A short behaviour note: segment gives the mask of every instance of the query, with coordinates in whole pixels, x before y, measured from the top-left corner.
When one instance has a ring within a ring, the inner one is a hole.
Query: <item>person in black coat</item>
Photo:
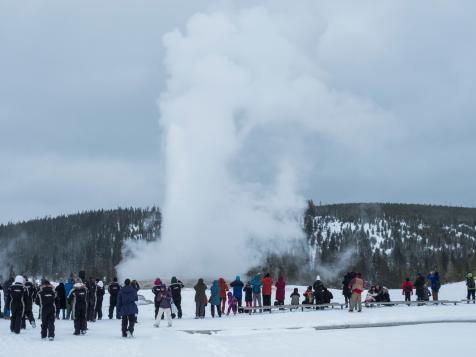
[[[87,320],[88,298],[88,291],[82,282],[78,279],[69,295],[68,300],[72,307],[72,312],[74,323],[74,335],[86,334],[87,328]]]
[[[40,289],[35,298],[35,303],[40,306],[41,326],[41,338],[45,340],[47,336],[51,342],[55,336],[55,320],[57,317],[55,312],[57,304],[57,296],[55,290],[57,291],[57,287],[54,291],[52,287],[48,280],[44,280]]]
[[[7,298],[7,303],[10,307],[11,318],[10,319],[10,331],[19,334],[22,326],[24,316],[25,306],[25,302],[28,298],[28,294],[27,290],[24,285],[24,278],[19,275],[15,279],[13,284],[9,287]]]
[[[314,291],[314,297],[316,305],[323,304],[323,298],[324,286],[322,282],[321,281],[319,276],[317,276],[316,280],[313,285]]]
[[[133,336],[135,321],[136,323],[136,314],[138,313],[138,309],[136,303],[138,300],[137,290],[136,287],[132,286],[130,279],[126,279],[124,283],[125,286],[119,291],[117,302],[117,308],[118,314],[122,319],[122,336],[127,338],[127,332],[131,338]]]
[[[63,281],[61,281],[55,289],[56,297],[56,319],[59,319],[60,311],[62,311],[62,317],[63,321],[65,319],[66,301],[66,292],[65,287]]]
[[[185,288],[184,287],[184,284],[179,280],[175,277],[172,277],[171,282],[172,283],[168,286],[172,294],[172,298],[173,302],[176,307],[177,311],[177,315],[178,319],[182,319],[181,298],[181,289]],[[172,314],[172,318],[174,318],[176,314]]]
[[[351,298],[352,293],[350,288],[349,285],[353,278],[355,274],[356,273],[351,272],[347,272],[347,273],[344,277],[343,281],[342,282],[343,287],[342,292],[343,297],[344,295],[345,301],[345,307],[347,308]]]
[[[109,312],[108,316],[110,320],[111,319],[113,318],[114,310],[116,308],[117,302],[117,297],[121,287],[117,280],[118,280],[116,276],[115,278],[114,276],[113,281],[110,285],[109,283],[108,291],[110,295]],[[116,318],[118,319],[120,318],[118,314],[117,313],[117,308],[116,311]]]
[[[419,273],[418,272],[417,277],[413,285],[414,285],[415,290],[417,297],[417,301],[423,301],[427,300],[426,296],[425,282],[426,284],[425,278]]]
[[[95,316],[98,320],[102,320],[102,310],[103,298],[105,293],[104,284],[102,281],[98,281],[96,285],[96,301]]]
[[[96,295],[96,288],[97,290],[96,281],[92,278],[90,278],[86,287],[88,292],[87,301],[88,305],[87,310],[87,321],[90,322],[95,322],[95,315],[97,298]]]
[[[24,282],[25,280],[24,286],[27,291],[27,297],[25,301],[24,315],[22,323],[22,329],[26,329],[26,320],[27,318],[30,324],[34,329],[36,327],[36,323],[33,314],[33,304],[35,300],[37,292],[37,289],[34,283],[28,280],[29,279],[24,275]]]
[[[322,300],[324,304],[329,304],[333,298],[333,294],[325,287],[324,287],[322,295]]]
[[[243,290],[245,293],[245,306],[247,307],[251,307],[252,305],[252,288],[249,282],[244,286]]]
[[[9,304],[7,302],[8,296],[8,292],[10,287],[14,282],[14,278],[12,277],[8,278],[3,284],[4,296],[4,318],[10,318],[11,313]]]

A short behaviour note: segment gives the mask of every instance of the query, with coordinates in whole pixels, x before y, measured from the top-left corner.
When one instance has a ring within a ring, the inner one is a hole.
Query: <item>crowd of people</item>
[[[10,320],[10,331],[17,334],[26,327],[27,319],[32,328],[36,327],[36,322],[33,312],[33,303],[39,306],[39,318],[41,322],[41,338],[55,340],[55,319],[73,320],[73,335],[85,335],[88,329],[88,324],[103,319],[103,301],[106,290],[103,280],[90,278],[85,282],[79,278],[71,278],[54,286],[46,279],[42,280],[39,287],[25,276],[10,277],[0,288],[4,293],[4,308],[2,313],[0,304],[0,314]],[[238,276],[228,284],[223,277],[212,281],[210,289],[201,278],[193,287],[195,294],[195,319],[205,319],[207,305],[210,305],[211,318],[240,314],[250,307],[254,313],[271,310],[273,287],[275,291],[274,306],[281,306],[285,304],[285,293],[286,283],[283,276],[279,276],[275,283],[269,273],[264,275],[259,273],[245,283]],[[137,304],[140,287],[136,280],[126,279],[121,286],[115,277],[108,285],[109,300],[108,317],[122,320],[121,327],[122,337],[132,337],[138,314]],[[172,318],[182,319],[182,290],[185,284],[173,276],[168,286],[159,278],[155,279],[152,289],[155,307],[154,318],[154,327],[160,327],[161,320],[166,320],[168,326],[172,326]],[[414,291],[418,301],[438,300],[438,294],[441,286],[440,275],[436,271],[424,276],[418,272],[414,281],[407,277],[402,284],[402,294],[406,301],[411,301]],[[305,305],[309,308],[323,309],[331,303],[333,295],[318,277],[301,295],[297,287],[289,297],[292,306]],[[366,284],[361,274],[356,272],[347,272],[342,282],[342,293],[345,299],[345,306],[349,308],[349,312],[362,311],[362,297]],[[382,283],[369,286],[364,302],[366,305],[375,303],[391,301],[389,291]],[[467,301],[475,303],[476,286],[473,274],[469,272],[466,277]]]

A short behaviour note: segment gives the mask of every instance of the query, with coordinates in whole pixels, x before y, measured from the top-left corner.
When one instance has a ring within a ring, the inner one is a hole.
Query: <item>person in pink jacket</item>
[[[283,277],[281,276],[279,276],[278,280],[275,285],[276,289],[276,297],[277,305],[284,305],[285,295],[285,281]]]

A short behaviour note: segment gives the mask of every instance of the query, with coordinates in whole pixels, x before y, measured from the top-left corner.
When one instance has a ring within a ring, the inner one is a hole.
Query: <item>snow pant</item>
[[[261,298],[261,294],[259,293],[254,293],[252,294],[253,300],[253,307],[258,307],[256,306],[262,307]],[[261,313],[261,310],[260,311]]]
[[[95,299],[93,300],[88,301],[87,316],[87,321],[88,321],[94,322],[95,320],[96,299]]]
[[[247,307],[252,307],[252,301],[245,301],[246,308]]]
[[[467,300],[471,300],[472,298],[474,304],[475,300],[475,295],[476,291],[474,290],[468,290],[467,296]]]
[[[84,304],[76,305],[74,308],[74,330],[75,335],[80,334],[81,331],[86,331],[87,329],[87,309],[88,311],[86,304],[82,303]]]
[[[103,297],[101,296],[97,298],[95,310],[95,320],[96,318],[100,320],[101,320],[103,315],[102,311]]]
[[[438,301],[438,290],[432,290],[432,297],[433,301]]]
[[[33,325],[34,323],[35,325],[35,319],[33,315],[32,306],[33,302],[28,299],[27,300],[25,303],[25,307],[23,319],[22,324],[22,328],[25,329],[26,327],[26,319],[28,319],[29,323]]]
[[[24,315],[24,307],[23,303],[17,303],[13,304],[12,302],[10,309],[11,314],[10,323],[10,328],[11,332],[18,334],[20,333],[21,328]]]
[[[154,302],[155,308],[154,319],[157,319],[158,313],[160,306],[158,302],[156,301]]]
[[[60,308],[56,309],[56,313],[55,315],[56,319],[59,319],[60,317],[60,313],[62,310],[62,319],[65,319],[65,309],[58,309]],[[41,315],[41,312],[40,313]]]
[[[424,298],[425,290],[421,288],[418,288],[416,289],[417,301],[422,301],[426,300]]]
[[[211,316],[214,317],[215,317],[215,308],[216,308],[218,316],[220,317],[222,316],[221,307],[220,305],[215,305],[211,304],[210,307],[211,305]]]
[[[48,309],[50,310],[42,309],[41,316],[41,338],[52,337],[56,336],[55,335],[55,323],[56,315],[54,309]]]
[[[132,334],[133,334],[136,317],[133,313],[132,315],[128,315],[122,316],[122,325],[121,323],[122,331],[122,336],[125,337],[127,336],[127,331],[128,331]]]
[[[11,312],[9,307],[7,303],[6,305],[6,300],[3,301],[5,302],[4,309],[4,317],[6,318],[10,318],[10,316]]]
[[[226,297],[220,297],[221,311],[223,315],[225,311],[226,301]]]
[[[242,305],[242,296],[238,297],[236,297],[238,302],[238,313],[242,313],[243,312]]]
[[[164,308],[160,307],[158,311],[158,316],[160,316],[164,315],[169,327],[173,326],[172,325],[171,312],[171,308]],[[158,328],[160,325],[161,318],[156,318],[155,320],[155,324]]]
[[[67,301],[66,306],[66,319],[70,320],[69,319],[71,318],[72,310],[72,304]]]
[[[181,300],[175,300],[173,301],[175,306],[177,310],[177,316],[180,320],[182,317]]]
[[[205,304],[204,306],[203,302],[196,302],[196,317],[205,317]]]
[[[111,295],[110,298],[109,310],[109,314],[108,315],[109,319],[112,319],[113,317],[115,307],[116,309],[117,301],[117,296],[113,295]],[[119,318],[119,316],[117,316],[117,308],[116,310],[116,317]]]
[[[263,293],[263,306],[271,306],[271,295],[264,295]],[[272,311],[268,309],[267,309],[266,311]]]
[[[353,312],[354,308],[358,308],[359,313],[362,309],[362,307],[361,294],[356,293],[352,293],[350,305],[349,311]]]
[[[234,315],[235,314],[237,313],[237,306],[236,304],[232,304],[228,306],[227,315],[229,315],[232,310]]]
[[[405,292],[405,301],[411,301],[411,293],[409,292]]]

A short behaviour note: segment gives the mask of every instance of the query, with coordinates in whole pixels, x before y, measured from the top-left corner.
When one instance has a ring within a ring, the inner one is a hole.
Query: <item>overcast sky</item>
[[[163,195],[162,148],[160,139],[158,97],[165,88],[164,50],[162,36],[178,27],[182,29],[190,16],[197,12],[233,6],[231,1],[196,0],[152,1],[28,1],[0,0],[0,222],[100,208],[113,208],[119,206],[147,206],[160,204]],[[310,137],[304,151],[310,162],[311,172],[302,183],[303,196],[326,202],[388,201],[475,206],[476,108],[476,23],[473,18],[476,11],[476,1],[433,1],[339,2],[330,1],[310,1],[322,11],[322,31],[316,44],[317,59],[330,89],[358,96],[392,119],[384,129],[377,128],[365,139],[385,142],[355,152],[327,137]],[[257,150],[273,135],[259,134],[249,146]],[[237,1],[242,7],[257,4],[268,6],[267,1]],[[245,160],[249,169],[260,170],[260,164]]]

